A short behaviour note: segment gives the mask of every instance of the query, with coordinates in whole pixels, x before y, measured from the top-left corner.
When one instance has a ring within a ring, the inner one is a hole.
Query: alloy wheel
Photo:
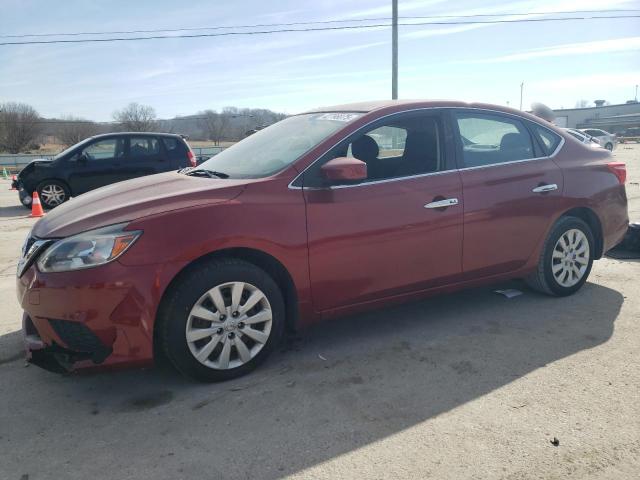
[[[196,360],[209,368],[220,370],[237,368],[249,362],[262,350],[270,336],[273,317],[271,307],[265,294],[255,286],[244,282],[228,282],[212,288],[199,298],[191,309],[186,325],[186,339],[189,349]]]
[[[585,234],[580,229],[570,229],[561,235],[555,245],[552,256],[552,274],[559,285],[569,288],[577,284],[582,279],[586,272],[589,265],[590,253],[589,242]]]
[[[54,207],[59,205],[65,201],[66,197],[65,191],[61,186],[54,184],[47,184],[41,189],[40,194],[42,202],[49,206]]]

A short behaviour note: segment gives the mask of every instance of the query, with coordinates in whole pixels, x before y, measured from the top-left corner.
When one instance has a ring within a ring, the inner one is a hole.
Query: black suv
[[[75,196],[94,189],[117,182],[146,175],[196,166],[194,154],[183,137],[179,135],[158,133],[139,133],[117,133],[98,135],[87,139],[69,148],[55,156],[52,160],[35,160],[28,164],[18,175],[14,186],[18,188],[20,201],[26,207],[31,208],[33,191],[37,191],[44,208],[52,208]]]

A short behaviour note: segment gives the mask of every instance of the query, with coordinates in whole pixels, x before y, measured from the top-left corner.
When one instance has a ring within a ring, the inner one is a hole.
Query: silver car
[[[581,129],[581,131],[594,138],[598,140],[599,144],[611,152],[616,146],[617,142],[617,138],[615,134],[612,134],[603,130],[599,129],[589,128],[591,129]]]
[[[589,145],[593,147],[602,147],[599,141],[595,138],[587,134],[580,130],[571,128],[562,128],[567,132],[581,142],[585,144]]]

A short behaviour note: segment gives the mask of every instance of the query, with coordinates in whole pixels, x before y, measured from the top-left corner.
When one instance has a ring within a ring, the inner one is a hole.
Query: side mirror
[[[355,158],[349,157],[339,157],[329,161],[320,168],[325,178],[330,181],[357,181],[367,179],[367,164],[364,162]]]

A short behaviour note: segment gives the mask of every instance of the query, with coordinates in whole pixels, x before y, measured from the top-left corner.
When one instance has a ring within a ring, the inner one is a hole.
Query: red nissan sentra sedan
[[[46,368],[60,370],[152,364],[154,353],[163,352],[180,372],[203,381],[225,380],[245,374],[262,362],[274,348],[286,328],[302,327],[325,318],[510,278],[525,278],[534,289],[559,297],[576,292],[586,281],[593,262],[623,239],[628,223],[624,164],[612,161],[609,151],[588,147],[543,120],[522,112],[497,106],[444,101],[389,101],[337,106],[292,116],[247,138],[195,168],[135,179],[95,190],[63,204],[36,223],[25,244],[18,269],[18,297],[24,310],[24,333],[29,360]]]

